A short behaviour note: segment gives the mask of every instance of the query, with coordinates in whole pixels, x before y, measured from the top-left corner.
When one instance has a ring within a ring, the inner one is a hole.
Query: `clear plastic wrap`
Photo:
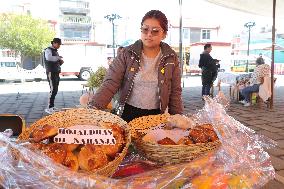
[[[193,115],[196,122],[201,123],[211,123],[213,126],[222,144],[218,149],[202,156],[188,163],[159,167],[138,155],[131,155],[123,161],[119,169],[137,162],[144,164],[152,165],[152,168],[138,171],[136,175],[125,177],[119,179],[109,178],[87,173],[73,172],[61,165],[53,163],[50,159],[38,152],[33,151],[26,147],[25,143],[19,143],[15,142],[6,136],[0,133],[0,187],[9,188],[116,188],[130,189],[161,188],[227,188],[260,188],[275,176],[275,171],[270,161],[270,157],[263,149],[272,147],[277,144],[270,139],[257,134],[252,130],[246,127],[232,117],[227,114],[224,107],[228,105],[228,101],[224,100],[221,95],[214,99],[206,98],[206,102],[204,108]]]

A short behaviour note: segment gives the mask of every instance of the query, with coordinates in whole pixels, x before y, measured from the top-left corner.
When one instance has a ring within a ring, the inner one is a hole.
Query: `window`
[[[34,56],[36,57],[32,57],[32,64],[34,68],[40,63],[40,56]]]
[[[184,28],[183,31],[183,38],[185,39],[189,39],[189,29],[188,28]]]
[[[74,37],[73,36],[72,30],[66,30],[68,29],[64,30],[64,37],[70,38]]]
[[[76,39],[89,39],[90,36],[89,31],[78,29],[64,29],[62,33],[64,35],[60,37],[71,39],[73,38]]]
[[[210,39],[210,32],[212,31],[208,30],[203,30],[201,31],[202,33],[202,39]]]
[[[74,31],[74,37],[77,38],[81,38],[82,37],[81,32],[82,31]]]
[[[89,32],[87,31],[82,31],[82,38],[89,38]]]
[[[16,63],[14,62],[0,62],[0,66],[1,65],[0,67],[12,67],[16,67]]]

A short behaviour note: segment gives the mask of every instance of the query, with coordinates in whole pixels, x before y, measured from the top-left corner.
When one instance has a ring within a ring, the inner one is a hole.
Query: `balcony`
[[[88,14],[90,11],[90,7],[89,2],[83,1],[61,0],[58,2],[60,2],[59,7],[60,5],[60,11],[61,9],[62,13],[75,13]]]
[[[60,17],[60,24],[64,26],[76,25],[77,26],[90,27],[92,26],[91,17],[87,16],[68,15],[64,15]]]
[[[90,42],[90,39],[88,38],[74,38],[62,37],[63,41],[63,43],[68,43],[69,44],[73,43],[76,44],[81,43],[85,43]]]

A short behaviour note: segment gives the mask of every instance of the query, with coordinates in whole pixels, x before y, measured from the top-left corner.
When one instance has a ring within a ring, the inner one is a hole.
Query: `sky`
[[[272,22],[272,18],[248,14],[215,5],[202,0],[183,0],[182,13],[184,19],[190,18],[195,20],[198,22],[204,22],[211,23],[216,26],[220,25],[224,31],[223,33],[229,37],[236,33],[246,30],[244,24],[249,21],[253,21],[256,22],[255,30],[265,25],[271,26]],[[91,11],[93,15],[98,21],[105,22],[104,16],[113,13],[119,14],[122,18],[119,22],[123,22],[126,18],[131,23],[137,24],[138,28],[144,14],[148,11],[154,9],[158,9],[164,12],[168,18],[170,20],[179,24],[180,13],[179,0],[91,0],[92,4]],[[48,18],[55,21],[58,18],[59,10],[54,8],[58,0],[8,0],[10,1],[0,0],[0,12],[13,4],[20,2],[31,2],[32,14],[44,18]],[[284,27],[281,23],[283,21],[277,21],[276,26],[283,31],[284,29],[279,27]]]
[[[209,23],[214,26],[221,26],[223,38],[227,40],[232,38],[233,34],[239,33],[243,31],[246,32],[247,30],[244,26],[245,23],[252,21],[256,23],[254,29],[257,33],[260,29],[260,28],[267,25],[267,26],[271,27],[272,23],[272,18],[249,14],[215,5],[206,1],[202,0],[183,0],[182,11],[183,19],[192,19],[196,23],[200,22],[203,23]],[[110,13],[117,13],[124,18],[133,19],[133,23],[140,24],[142,18],[145,13],[150,10],[154,9],[158,9],[164,12],[170,21],[177,23],[179,23],[180,13],[179,0],[94,0],[96,6],[95,7],[96,17],[103,20],[103,16]],[[276,23],[278,28],[282,27],[282,31],[284,31],[283,26],[280,21]],[[135,27],[139,27],[138,25]]]
[[[183,6],[182,10],[183,14],[183,18],[197,18],[195,19],[210,21],[214,23],[228,24],[232,28],[243,27],[244,23],[251,21],[256,21],[261,23],[271,22],[271,18],[267,18],[248,14],[221,7],[207,2],[203,0],[183,0]],[[180,15],[179,10],[179,0],[102,0],[93,0],[97,5],[97,14],[103,15],[107,12],[115,12],[124,17],[135,17],[141,19],[146,12],[152,9],[158,9],[162,11],[166,14],[168,18],[174,20],[178,20]]]

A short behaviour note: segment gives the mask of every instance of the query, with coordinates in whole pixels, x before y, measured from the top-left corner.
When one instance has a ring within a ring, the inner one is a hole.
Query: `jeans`
[[[253,86],[249,86],[244,88],[244,89],[241,90],[241,94],[244,96],[244,100],[247,102],[250,102],[250,94],[254,92],[258,92],[259,90],[259,88],[260,84],[254,84]]]
[[[211,85],[209,84],[206,84],[202,85],[202,96],[206,95],[210,95],[210,93]]]
[[[59,72],[48,72],[46,73],[47,75],[47,79],[49,83],[50,89],[49,104],[49,108],[55,107],[54,106],[55,96],[57,95],[60,78],[59,76]]]

